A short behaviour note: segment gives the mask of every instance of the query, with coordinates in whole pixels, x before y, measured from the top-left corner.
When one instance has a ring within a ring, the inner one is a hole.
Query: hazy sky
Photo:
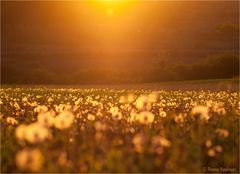
[[[218,25],[224,23],[238,23],[238,2],[180,2],[165,2],[161,1],[157,2],[136,2],[106,3],[99,1],[94,2],[80,1],[74,1],[70,2],[64,1],[58,1],[46,2],[42,1],[36,2],[31,1],[19,2],[8,2],[4,1],[2,4],[2,49],[4,58],[11,57],[10,54],[19,54],[19,58],[23,57],[28,54],[33,54],[37,58],[44,54],[53,55],[62,54],[75,54],[79,57],[93,57],[97,56],[110,57],[124,57],[129,58],[143,54],[150,57],[157,54],[163,54],[167,51],[177,49],[187,51],[203,45],[213,50],[218,48],[213,44],[208,47],[207,33],[215,32]],[[203,41],[207,44],[198,43]],[[207,37],[203,39],[202,35]]]

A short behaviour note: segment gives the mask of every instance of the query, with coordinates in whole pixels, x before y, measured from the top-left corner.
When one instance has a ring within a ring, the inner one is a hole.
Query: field
[[[239,172],[239,118],[240,112],[239,91],[235,88],[220,90],[165,90],[137,89],[81,88],[41,87],[22,87],[2,86],[1,91],[1,172],[112,172],[235,172]]]

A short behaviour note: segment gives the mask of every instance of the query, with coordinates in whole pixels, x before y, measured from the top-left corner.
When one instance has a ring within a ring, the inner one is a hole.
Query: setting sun
[[[112,8],[108,8],[106,12],[108,15],[112,15],[114,11],[113,10]]]
[[[95,1],[95,0],[93,1],[89,1],[90,7],[96,8],[94,9],[97,11],[104,11],[108,16],[121,14],[125,12],[128,9],[132,7],[133,7],[134,3],[135,5],[137,1],[125,0],[101,0]]]

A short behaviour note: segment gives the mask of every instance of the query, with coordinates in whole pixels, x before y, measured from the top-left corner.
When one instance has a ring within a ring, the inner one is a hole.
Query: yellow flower
[[[143,95],[139,97],[138,97],[135,103],[136,108],[140,110],[151,110],[152,104],[149,100],[148,97],[149,96]]]
[[[138,115],[135,111],[131,111],[130,113],[130,117],[128,118],[128,122],[132,123],[133,122],[137,121],[138,119]]]
[[[38,123],[44,126],[49,127],[53,126],[55,121],[54,114],[55,114],[54,111],[49,111],[47,112],[39,113],[37,117],[38,121]]]
[[[98,121],[98,122],[95,123],[95,127],[96,131],[105,131],[106,129],[106,125]]]
[[[171,142],[167,139],[164,137],[160,136],[156,136],[152,138],[152,143],[153,147],[162,146],[162,147],[166,147],[167,148],[171,146]]]
[[[49,111],[48,110],[48,108],[47,107],[43,105],[40,105],[38,106],[34,109],[35,114],[36,113],[40,113]]]
[[[225,115],[226,113],[226,112],[225,108],[221,107],[223,108],[218,108],[217,111],[218,114],[221,115]]]
[[[48,103],[52,103],[50,102],[54,101],[50,96],[47,100]]]
[[[95,140],[98,141],[103,139],[104,138],[104,134],[102,132],[98,131],[95,133]]]
[[[156,92],[153,92],[148,95],[148,100],[153,103],[157,101],[158,95]]]
[[[139,119],[140,123],[145,124],[149,124],[153,123],[154,119],[154,116],[151,112],[147,111],[143,111],[139,113],[138,116],[138,121]]]
[[[121,96],[119,99],[119,103],[127,103],[127,99],[126,96]]]
[[[214,149],[209,149],[207,155],[208,153],[208,156],[212,157],[216,156],[216,153]]]
[[[145,142],[146,142],[145,136],[142,134],[139,134],[135,135],[135,136],[132,141],[135,147],[135,151],[141,153],[143,151]]]
[[[87,119],[91,121],[94,121],[95,120],[95,116],[92,114],[88,114],[88,115]]]
[[[220,136],[225,138],[229,136],[229,131],[225,129],[219,128],[218,127],[215,131],[215,133],[216,133]]]
[[[6,120],[7,123],[13,125],[17,125],[18,123],[18,122],[15,118],[11,117],[7,117]]]
[[[211,140],[207,140],[205,143],[206,147],[208,147],[208,148],[212,146],[212,141]]]
[[[219,145],[218,144],[215,148],[216,151],[220,153],[221,152],[223,151],[223,148]]]
[[[21,141],[23,141],[24,140],[26,135],[26,131],[27,125],[23,124],[19,126],[16,128],[15,134],[17,139]]]
[[[16,110],[20,110],[21,109],[18,103],[16,102],[14,102],[14,106]]]
[[[134,94],[128,94],[127,97],[127,103],[131,103],[134,102],[135,98]]]
[[[119,111],[118,107],[111,107],[110,109],[110,113],[113,115],[117,115]]]
[[[65,166],[67,163],[68,162],[67,157],[67,153],[65,152],[61,152],[61,153],[58,158],[58,164],[62,166]]]
[[[180,124],[184,123],[184,117],[182,113],[178,114],[180,115],[175,116],[174,120],[176,123],[180,123]]]
[[[26,171],[37,172],[41,170],[43,163],[44,159],[42,154],[39,149],[26,149],[19,151],[16,155],[16,164],[18,168],[19,169],[23,171],[26,170]]]
[[[72,126],[74,120],[74,116],[71,112],[67,111],[64,111],[60,113],[55,119],[55,127],[62,130],[62,129],[66,129],[70,127],[71,127],[71,124]]]
[[[110,110],[111,115],[112,113],[112,118],[115,120],[121,120],[122,118],[122,113],[120,112],[119,111],[118,107],[111,107]]]
[[[33,143],[37,143],[45,141],[45,140],[51,136],[51,134],[49,130],[40,124],[38,123],[33,123],[29,125],[25,128],[25,138],[28,142]]]
[[[27,102],[28,102],[28,101],[27,97],[23,97],[22,99],[22,103],[23,101],[24,103]]]
[[[205,106],[198,105],[198,106],[193,107],[191,113],[193,116],[197,116],[199,115],[201,120],[208,121],[210,117],[209,116],[209,108]]]
[[[167,115],[165,111],[163,111],[162,107],[159,111],[159,113],[160,117],[161,117],[165,118]]]

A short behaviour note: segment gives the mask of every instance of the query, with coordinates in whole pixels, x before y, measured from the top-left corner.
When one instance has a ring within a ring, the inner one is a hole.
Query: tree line
[[[42,68],[34,69],[30,67],[23,69],[19,66],[15,67],[14,64],[6,65],[5,63],[2,68],[1,80],[2,84],[111,84],[134,83],[145,83],[169,81],[194,80],[228,78],[235,77],[239,75],[239,59],[238,55],[230,54],[223,54],[221,55],[214,55],[210,56],[202,62],[191,64],[176,63],[172,63],[161,61],[153,66],[130,67],[126,64],[126,68],[110,68],[112,67],[90,69],[88,68],[84,69],[80,69],[76,71],[72,72],[60,72],[52,71]]]

